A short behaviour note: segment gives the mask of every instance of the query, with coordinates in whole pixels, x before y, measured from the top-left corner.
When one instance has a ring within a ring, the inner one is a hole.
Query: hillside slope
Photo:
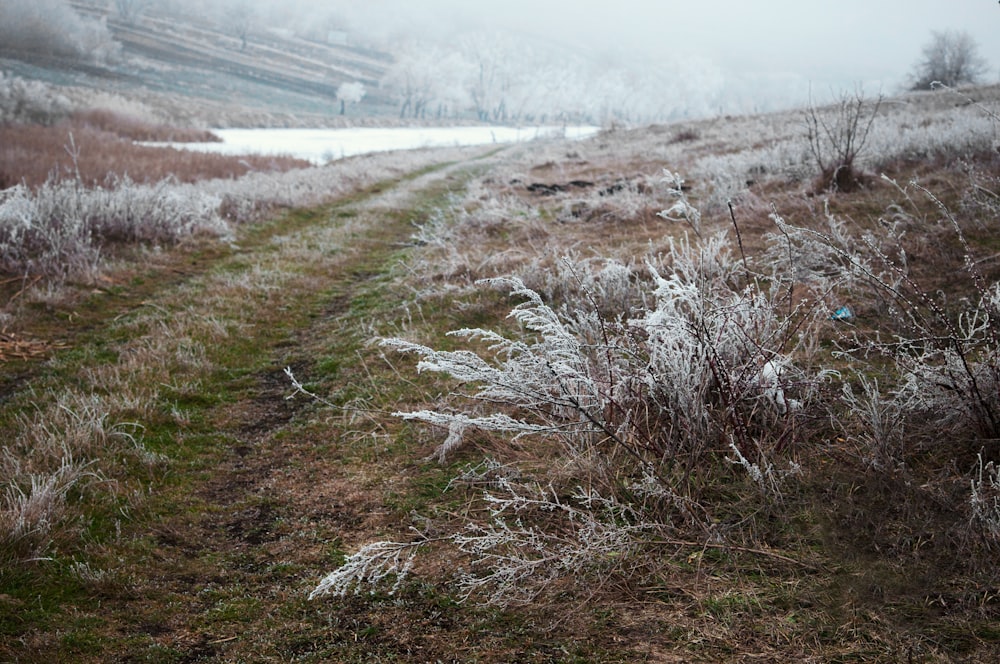
[[[85,63],[78,59],[0,47],[0,69],[28,79],[116,94],[166,110],[178,120],[213,126],[285,126],[345,123],[336,93],[341,83],[362,82],[366,90],[364,102],[351,110],[352,124],[393,113],[391,101],[378,88],[378,82],[391,62],[391,56],[358,46],[311,41],[277,30],[259,29],[244,44],[237,36],[197,17],[169,14],[153,9],[132,24],[118,19],[107,7],[83,2],[72,4],[79,14],[104,21],[113,39],[121,45],[121,57],[107,64]]]

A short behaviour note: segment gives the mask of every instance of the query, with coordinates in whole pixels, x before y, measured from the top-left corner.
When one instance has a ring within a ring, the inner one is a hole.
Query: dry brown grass
[[[90,128],[114,134],[120,137],[138,141],[177,142],[221,142],[220,138],[209,130],[173,126],[161,123],[152,123],[137,117],[110,110],[97,108],[73,113],[67,124],[73,127]]]
[[[153,125],[105,111],[91,111],[75,115],[71,120],[54,127],[18,124],[0,127],[0,189],[20,184],[35,188],[51,177],[79,177],[85,185],[101,185],[111,176],[127,176],[138,183],[151,183],[173,178],[181,182],[236,178],[253,171],[281,172],[310,166],[308,162],[290,157],[272,156],[227,156],[168,148],[137,145],[133,140],[185,140],[208,139],[210,134],[192,130],[178,130],[162,125]]]

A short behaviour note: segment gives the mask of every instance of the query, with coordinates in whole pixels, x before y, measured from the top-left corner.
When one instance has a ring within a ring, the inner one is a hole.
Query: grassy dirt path
[[[40,377],[19,379],[18,387],[64,402],[64,390],[100,392],[136,403],[127,438],[141,448],[135,473],[116,479],[111,500],[97,500],[81,523],[83,546],[67,545],[29,566],[7,571],[0,606],[4,627],[0,661],[470,661],[534,653],[533,659],[554,657],[570,647],[526,625],[508,624],[495,636],[495,613],[468,609],[432,589],[410,589],[405,597],[308,601],[307,596],[323,574],[337,566],[345,552],[374,537],[404,529],[415,506],[447,481],[446,470],[420,461],[433,444],[384,414],[411,385],[401,379],[391,388],[368,369],[379,354],[368,345],[378,320],[398,318],[404,294],[390,292],[391,278],[419,218],[488,162],[482,153],[468,162],[439,165],[324,208],[295,212],[249,232],[234,249],[215,253],[208,264],[179,280],[147,284],[136,303],[92,334],[83,334]],[[334,409],[294,393],[285,367],[347,409]],[[109,438],[122,433],[115,422],[104,422]]]

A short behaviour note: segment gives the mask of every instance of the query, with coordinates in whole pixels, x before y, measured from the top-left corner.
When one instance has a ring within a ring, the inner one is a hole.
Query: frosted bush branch
[[[389,577],[395,578],[388,594],[395,594],[412,569],[415,555],[420,548],[427,544],[426,538],[411,542],[378,541],[366,545],[357,552],[348,557],[342,566],[322,579],[315,589],[309,594],[310,599],[324,595],[331,595],[343,597],[352,592],[357,595],[363,586],[376,586]]]
[[[483,523],[473,523],[452,538],[459,549],[473,558],[473,570],[461,576],[459,586],[465,599],[475,596],[486,603],[501,606],[532,601],[550,584],[562,578],[584,575],[597,570],[615,567],[628,558],[641,539],[639,535],[652,527],[648,524],[635,523],[637,516],[630,508],[591,490],[578,487],[567,501],[563,501],[550,489],[546,491],[536,488],[537,496],[527,496],[508,483],[503,494],[486,492],[484,496],[490,515]],[[525,522],[532,514],[545,514],[545,528]],[[561,525],[553,529],[553,522]]]
[[[792,463],[787,470],[783,471],[778,470],[762,451],[758,450],[757,461],[752,462],[746,458],[737,445],[735,440],[731,439],[729,445],[730,450],[733,456],[728,458],[731,463],[742,467],[764,495],[781,499],[781,484],[789,476],[797,474],[801,470],[797,464]]]
[[[487,458],[478,464],[466,467],[459,475],[449,481],[446,491],[452,490],[459,485],[475,486],[482,485],[496,487],[505,482],[509,482],[520,477],[520,473],[515,466],[503,464],[492,458]]]
[[[685,221],[690,224],[696,235],[701,235],[701,213],[697,208],[690,204],[686,194],[685,181],[679,174],[664,169],[662,182],[666,183],[668,187],[668,195],[676,199],[672,206],[657,215],[671,221]]]

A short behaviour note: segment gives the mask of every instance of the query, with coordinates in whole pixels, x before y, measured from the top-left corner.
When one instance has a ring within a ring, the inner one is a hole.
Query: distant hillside
[[[379,88],[379,81],[393,61],[390,55],[347,43],[324,43],[299,37],[286,31],[257,28],[244,41],[233,31],[225,32],[208,22],[187,15],[169,14],[152,6],[132,23],[123,21],[103,3],[73,2],[72,7],[82,16],[102,20],[114,41],[121,45],[120,56],[103,63],[87,63],[76,57],[22,49],[10,50],[0,43],[0,71],[53,84],[111,92],[162,109],[175,120],[217,126],[335,124],[342,122],[360,123],[395,115],[395,106]],[[357,82],[366,90],[362,102],[342,108],[336,92],[341,84]]]

